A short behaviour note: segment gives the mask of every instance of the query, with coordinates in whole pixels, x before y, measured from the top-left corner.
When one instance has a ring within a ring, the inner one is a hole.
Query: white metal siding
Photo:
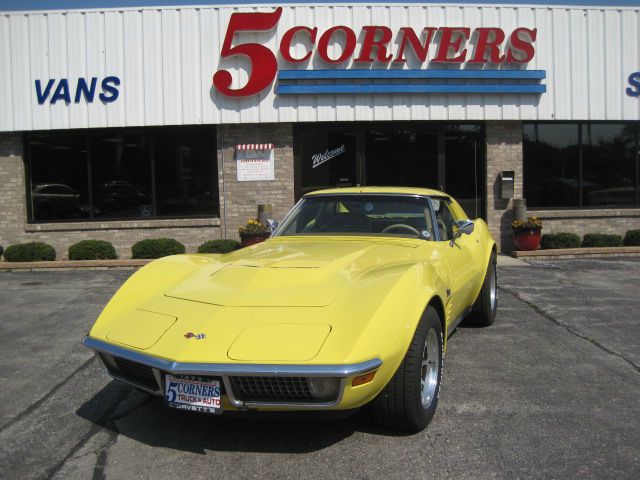
[[[527,68],[547,70],[547,92],[541,95],[490,94],[274,95],[274,85],[261,95],[244,99],[225,98],[212,89],[212,76],[218,68],[220,49],[231,13],[238,11],[272,11],[275,6],[151,8],[13,13],[0,13],[0,131],[118,126],[227,123],[381,120],[531,120],[640,120],[640,100],[625,95],[629,73],[640,70],[640,9],[613,7],[571,7],[416,5],[342,5],[286,6],[275,34],[242,33],[241,42],[258,41],[277,53],[281,36],[294,25],[319,26],[319,35],[333,25],[348,25],[358,33],[362,25],[387,25],[395,32],[402,26],[411,26],[418,32],[425,26],[502,27],[508,35],[517,26],[537,28],[536,55]],[[39,78],[44,89],[49,79],[68,78],[72,103],[38,104],[34,83]],[[94,103],[74,102],[77,78],[99,77]],[[114,75],[121,79],[119,99],[104,105],[98,98],[103,77]],[[244,60],[221,61],[220,67],[232,71],[236,89],[248,78]],[[314,56],[306,68],[328,68]],[[302,55],[305,49],[300,44],[293,48],[294,54]],[[339,46],[333,45],[331,55],[339,55]],[[428,56],[436,55],[433,43]],[[397,46],[391,41],[392,54]]]

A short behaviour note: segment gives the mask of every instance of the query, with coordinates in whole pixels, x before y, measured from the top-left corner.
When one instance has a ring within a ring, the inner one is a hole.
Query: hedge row
[[[556,234],[546,234],[542,235],[541,242],[541,248],[545,249],[577,248],[580,247],[581,241],[579,236],[575,234],[571,233],[560,233]]]
[[[544,234],[541,239],[541,249],[556,249],[586,247],[607,247],[630,246],[640,246],[640,229],[636,229],[625,232],[624,240],[622,236],[613,234],[593,233],[585,234],[581,241],[577,234],[563,232],[554,234]]]
[[[4,253],[5,260],[11,262],[51,261],[55,260],[56,256],[55,250],[51,245],[41,242],[29,242],[31,243],[18,244],[7,247]]]
[[[240,242],[234,240],[228,239],[223,239],[219,240],[214,240],[208,241],[200,245],[197,250],[198,253],[228,253],[236,250],[242,247],[241,246]]]
[[[117,257],[115,249],[111,243],[107,241],[97,240],[84,240],[74,244],[69,248],[68,252],[70,260],[89,260],[112,259],[116,259]]]
[[[544,234],[541,239],[541,249],[556,249],[588,247],[640,246],[640,229],[634,229],[626,232],[624,239],[621,235],[593,233],[585,234],[581,242],[579,235],[571,233]],[[137,242],[132,248],[132,259],[154,259],[170,255],[186,253],[185,246],[174,239],[167,238],[148,239]],[[22,244],[10,245],[4,252],[4,259],[9,262],[51,261],[56,260],[56,251],[51,245],[41,242],[31,242]],[[78,260],[116,259],[117,255],[111,242],[98,240],[83,240],[69,247],[69,260]],[[241,248],[240,243],[234,240],[224,239],[207,241],[197,248],[197,253],[228,253]]]
[[[56,252],[53,246],[42,242],[31,242],[8,246],[4,252],[5,261],[10,262],[52,261],[56,259]],[[185,246],[174,239],[168,238],[161,238],[157,239],[148,239],[137,242],[132,248],[132,259],[154,259],[170,255],[186,253]],[[70,260],[87,260],[118,259],[117,254],[111,242],[99,240],[83,240],[70,246],[68,252]],[[208,241],[198,247],[198,253],[228,253],[241,248],[240,243],[234,240],[224,239]],[[4,253],[0,250],[0,256]]]

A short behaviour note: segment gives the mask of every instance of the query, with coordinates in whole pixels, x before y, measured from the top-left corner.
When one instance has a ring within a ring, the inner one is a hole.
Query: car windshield
[[[277,232],[277,236],[308,235],[362,235],[391,236],[428,239],[433,239],[433,229],[427,200],[423,197],[395,195],[322,195],[306,197],[299,203]]]

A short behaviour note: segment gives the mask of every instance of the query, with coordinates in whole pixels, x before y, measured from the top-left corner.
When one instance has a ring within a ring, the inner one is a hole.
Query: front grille
[[[305,377],[271,377],[249,376],[230,377],[236,399],[243,401],[267,402],[274,403],[278,402],[307,403],[314,403],[315,400],[311,393],[308,379]]]
[[[110,372],[115,375],[136,384],[143,386],[152,390],[156,390],[159,388],[151,367],[119,357],[112,357],[118,370]]]

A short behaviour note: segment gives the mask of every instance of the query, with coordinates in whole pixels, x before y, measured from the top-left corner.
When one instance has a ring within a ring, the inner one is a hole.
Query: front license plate
[[[221,401],[221,394],[220,381],[216,380],[197,378],[187,378],[175,377],[171,375],[166,375],[165,380],[165,392],[164,399],[166,405],[173,408],[200,412],[217,414],[222,412]]]

